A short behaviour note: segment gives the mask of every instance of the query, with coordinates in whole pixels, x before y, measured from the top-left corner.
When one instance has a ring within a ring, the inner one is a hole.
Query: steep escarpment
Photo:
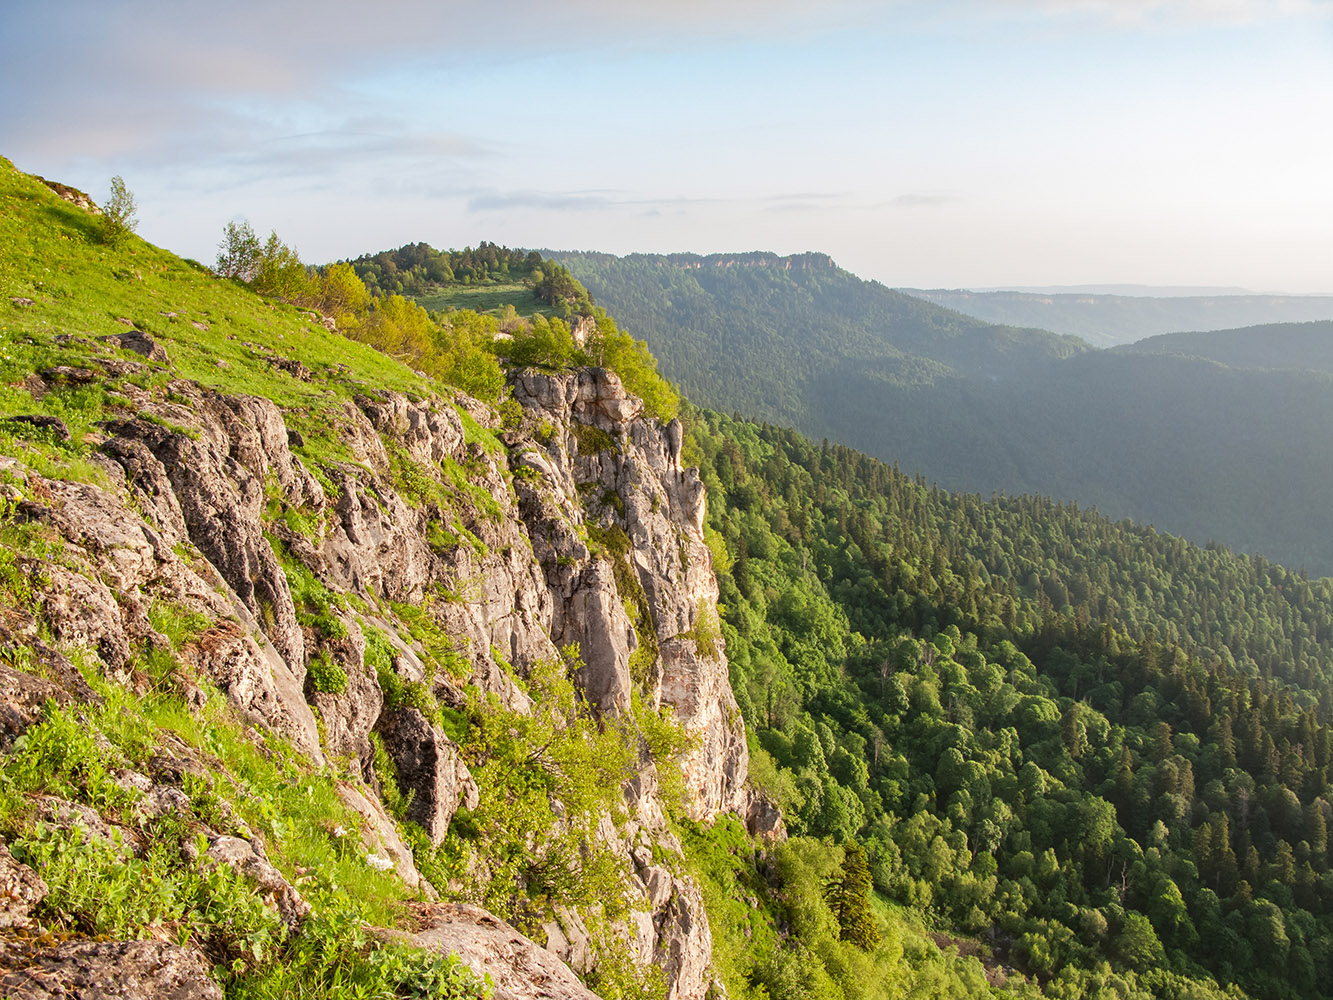
[[[704,490],[696,470],[681,467],[682,428],[678,420],[665,427],[640,419],[642,403],[625,392],[614,374],[597,368],[559,376],[522,372],[515,377],[514,394],[538,432],[517,449],[518,479],[520,506],[557,605],[552,634],[580,644],[586,666],[580,684],[601,709],[627,710],[636,682],[653,708],[665,704],[700,743],[684,763],[691,815],[705,819],[725,811],[748,811],[744,783],[748,758],[743,730],[717,633],[717,582],[703,536]]]
[[[681,426],[651,422],[608,370],[515,374],[512,396],[523,408],[506,429],[481,403],[443,395],[417,397],[368,387],[324,414],[346,447],[344,458],[311,468],[291,450],[300,437],[270,399],[219,392],[178,377],[146,389],[130,377],[151,369],[95,351],[85,364],[38,372],[35,395],[60,392],[74,370],[79,385],[99,385],[113,405],[98,429],[89,482],[64,481],[7,459],[5,489],[12,527],[42,541],[14,563],[33,593],[7,614],[6,725],[14,738],[50,721],[42,703],[65,704],[77,718],[89,672],[143,694],[172,688],[197,708],[216,689],[241,721],[283,737],[306,766],[341,773],[338,794],[386,865],[425,898],[483,899],[477,881],[489,877],[483,850],[437,885],[420,872],[407,842],[447,849],[452,821],[481,807],[469,730],[487,702],[519,717],[534,710],[530,676],[541,664],[564,664],[590,712],[631,732],[643,711],[683,729],[681,760],[657,759],[640,739],[624,779],[624,806],[597,819],[596,836],[617,869],[622,904],[591,915],[575,906],[531,904],[522,913],[530,932],[546,939],[552,958],[595,978],[600,957],[616,942],[640,969],[662,968],[668,997],[701,997],[708,987],[711,944],[698,888],[683,874],[660,794],[660,767],[680,769],[684,811],[695,819],[749,810],[746,742],[716,627],[717,586],[702,532],[704,494],[696,472],[681,467]],[[116,780],[135,803],[181,800],[210,863],[227,865],[271,903],[293,934],[309,911],[297,883],[266,858],[265,835],[237,819],[199,817],[177,776],[206,771],[209,763],[165,752],[142,770],[123,765]],[[493,919],[473,906],[435,910],[421,939],[453,940],[468,925]],[[107,825],[74,788],[68,802],[42,801],[42,815],[76,814],[95,827]],[[106,834],[122,844],[152,838],[151,818]]]
[[[6,237],[0,247],[0,543],[0,991],[29,995],[98,988],[106,995],[371,995],[477,997],[481,983],[452,953],[495,982],[497,995],[703,998],[719,981],[703,894],[679,837],[732,814],[766,837],[783,836],[777,809],[747,787],[747,737],[728,678],[699,474],[682,463],[682,425],[651,416],[611,369],[580,367],[563,353],[501,375],[495,352],[467,355],[488,372],[483,403],[334,330],[374,320],[371,312],[338,321],[263,297],[133,238],[105,248],[83,207],[0,161]],[[605,320],[595,331],[598,357],[630,359],[629,382],[660,390],[651,362]],[[530,337],[568,335],[535,322]]]

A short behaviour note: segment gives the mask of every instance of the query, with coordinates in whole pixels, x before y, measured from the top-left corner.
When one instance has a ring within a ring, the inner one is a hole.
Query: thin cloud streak
[[[927,192],[923,193],[905,193],[897,196],[880,205],[900,209],[931,208],[960,203],[963,199],[959,195],[945,192]]]
[[[1230,26],[1303,19],[1324,19],[1333,21],[1333,5],[1326,0],[1001,0],[1000,6],[1033,9],[1045,14],[1089,15],[1100,20],[1121,26],[1186,25],[1212,24]]]
[[[470,194],[466,207],[473,212],[501,212],[519,209],[528,209],[557,212],[615,212],[625,210],[639,210],[654,214],[684,211],[700,207],[718,207],[739,208],[768,212],[822,212],[876,207],[851,204],[846,193],[799,192],[738,197],[672,196],[633,195],[623,191],[505,191],[487,190]]]

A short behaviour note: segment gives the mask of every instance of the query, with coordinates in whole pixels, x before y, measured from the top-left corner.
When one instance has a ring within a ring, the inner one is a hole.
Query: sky
[[[488,240],[512,246],[613,252],[823,251],[856,274],[898,287],[989,287],[1111,283],[1224,286],[1301,293],[1333,292],[1333,0],[938,0],[932,3],[811,0],[549,0],[320,2],[153,0],[0,1],[0,153],[19,167],[106,197],[111,176],[121,175],[138,200],[141,236],[210,264],[226,222],[245,217],[262,235],[273,229],[309,263],[346,258],[418,241],[449,249]]]

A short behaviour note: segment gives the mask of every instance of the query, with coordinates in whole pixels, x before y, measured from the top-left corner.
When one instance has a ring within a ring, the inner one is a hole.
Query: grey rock
[[[630,706],[631,683],[629,657],[638,645],[633,628],[615,584],[613,571],[609,563],[599,560],[588,567],[575,590],[564,605],[553,626],[561,644],[578,643],[583,666],[576,672],[575,679],[592,705],[600,711],[627,712]]]
[[[89,384],[99,379],[99,373],[91,368],[60,365],[48,367],[40,370],[39,374],[44,381],[50,384]]]
[[[71,437],[68,427],[60,418],[48,415],[32,414],[25,414],[6,418],[6,422],[27,425],[37,430],[46,432],[57,441],[69,441]]]
[[[400,392],[386,392],[381,394],[383,400],[375,400],[363,395],[356,396],[355,401],[380,435],[390,435],[403,446],[412,459],[427,466],[437,463],[446,458],[461,459],[464,440],[462,422],[452,408],[413,402]]]
[[[590,932],[578,913],[561,906],[556,912],[555,919],[542,924],[542,929],[547,938],[546,948],[578,974],[586,974],[594,967],[594,960]]]
[[[298,360],[280,357],[269,358],[269,363],[275,368],[288,374],[301,381],[308,382],[312,380],[312,373],[303,363]]]
[[[155,529],[119,498],[91,484],[45,480],[42,490],[47,500],[41,505],[31,501],[24,505],[25,512],[52,525],[68,541],[84,550],[97,571],[95,577],[118,591],[136,589],[156,576],[160,563],[172,558],[171,546],[178,538]]]
[[[747,806],[743,814],[747,830],[751,836],[758,840],[772,842],[781,842],[787,838],[787,832],[780,808],[766,793],[753,788],[748,790]]]
[[[657,934],[654,961],[666,974],[668,985],[668,1000],[702,1000],[709,986],[709,974],[712,952],[712,940],[699,887],[691,880],[673,878],[665,904],[654,909],[653,921]]]
[[[420,890],[427,899],[438,899],[436,889],[416,869],[412,852],[402,840],[394,822],[377,799],[346,782],[338,782],[337,789],[340,799],[360,818],[362,839],[371,852],[393,862],[395,871],[408,887]]]
[[[716,632],[717,585],[703,533],[705,496],[697,471],[680,465],[683,429],[677,420],[665,425],[641,417],[643,403],[626,392],[616,375],[598,368],[557,375],[522,372],[513,377],[513,394],[535,424],[543,421],[559,429],[585,424],[608,433],[618,446],[586,455],[558,435],[544,447],[520,450],[514,462],[538,474],[521,478],[520,507],[549,586],[557,598],[552,631],[558,642],[579,641],[586,667],[577,679],[592,704],[617,706],[628,695],[628,656],[633,647],[623,609],[627,598],[606,570],[586,567],[586,550],[575,541],[587,507],[579,492],[594,499],[592,516],[625,532],[630,548],[623,558],[642,589],[660,653],[649,679],[652,706],[670,705],[678,722],[699,737],[700,747],[682,762],[692,818],[705,820],[727,811],[744,812],[748,753],[743,724],[731,687],[720,635],[702,649],[697,636]],[[619,506],[597,502],[601,496],[618,498]]]
[[[49,564],[45,571],[49,581],[44,609],[53,636],[59,643],[90,648],[96,652],[110,675],[128,679],[124,673],[129,662],[130,650],[125,622],[115,596],[105,584],[59,565]]]
[[[304,676],[304,649],[287,582],[263,533],[264,483],[270,472],[283,486],[296,481],[280,411],[270,401],[243,397],[204,396],[196,388],[192,407],[176,404],[158,406],[156,414],[169,426],[141,419],[107,423],[107,428],[115,437],[139,441],[157,461],[178,503],[191,542],[212,563],[258,621],[299,682]],[[118,446],[110,451],[114,458],[122,451]]]
[[[104,337],[103,340],[114,343],[123,349],[142,356],[151,361],[163,364],[169,363],[169,357],[165,348],[145,332],[135,329],[123,333]]]
[[[15,670],[0,663],[0,750],[7,750],[19,736],[43,717],[43,707],[49,699],[60,705],[70,702],[70,697],[62,686],[35,675]]]
[[[4,843],[0,841],[0,930],[23,928],[31,923],[29,914],[49,893],[48,887],[32,868],[15,860]]]
[[[128,857],[134,854],[139,840],[130,828],[107,822],[97,810],[91,806],[52,796],[41,796],[35,802],[38,814],[45,822],[62,829],[73,830],[80,834],[85,842],[96,840],[111,847],[122,857]]]
[[[310,911],[311,906],[274,866],[258,853],[251,842],[241,838],[229,836],[213,836],[205,858],[230,866],[254,884],[268,903],[274,906],[287,925],[294,929]]]
[[[427,681],[444,704],[461,705],[469,682],[521,713],[530,705],[516,678],[569,642],[578,643],[583,661],[574,681],[599,712],[626,710],[632,683],[640,683],[651,706],[667,705],[700,742],[684,765],[691,816],[705,820],[734,809],[760,837],[781,837],[781,813],[746,788],[746,737],[729,683],[725,651],[715,632],[717,585],[703,533],[705,494],[697,473],[681,466],[682,427],[649,420],[612,373],[592,370],[556,375],[520,373],[512,388],[525,413],[521,425],[503,432],[509,455],[498,457],[466,444],[455,402],[487,426],[498,427],[496,414],[476,401],[367,394],[329,415],[354,459],[324,468],[329,495],[291,453],[294,436],[272,403],[174,382],[169,403],[127,382],[120,391],[146,417],[111,422],[99,450],[119,491],[68,483],[27,490],[25,512],[56,527],[66,545],[52,578],[51,633],[62,643],[92,646],[113,671],[128,669],[135,644],[166,642],[150,626],[147,610],[162,599],[203,614],[213,624],[177,651],[198,675],[211,679],[252,722],[286,733],[317,762],[321,752],[310,701],[321,714],[329,753],[366,762],[371,725],[382,735],[412,802],[412,817],[439,843],[459,806],[475,807],[477,791],[457,749],[415,709],[384,711],[381,691],[365,659],[364,625],[381,629],[393,648],[393,670],[406,681]],[[650,766],[624,789],[631,819],[620,832],[607,820],[596,834],[636,873],[628,883],[643,905],[608,931],[628,943],[638,963],[667,970],[671,1000],[701,1000],[709,988],[711,940],[697,887],[653,858],[679,850],[664,817]],[[466,925],[489,971],[538,968],[543,983],[584,990],[549,969],[554,951],[587,972],[596,953],[583,920],[571,911],[546,928],[550,947],[542,961],[490,914],[457,910],[432,929]],[[286,579],[265,534],[266,529],[330,589],[361,595],[360,613],[342,613],[349,637],[337,640],[299,625]],[[300,919],[301,897],[264,859],[261,844],[236,822],[209,847],[214,863],[232,863],[258,882],[291,923]],[[367,846],[428,896],[432,893],[381,805],[351,785],[339,792],[360,818]],[[425,651],[394,616],[390,601],[422,606],[452,642],[462,671],[428,671]],[[149,777],[127,773],[141,821],[180,806],[176,764],[152,762]],[[42,690],[0,671],[0,741],[30,724]],[[310,539],[263,521],[266,498],[276,489],[286,502],[312,513],[321,530]],[[330,656],[349,677],[345,692],[318,692],[307,679],[307,663],[318,654]],[[408,456],[439,489],[403,496],[390,454]],[[637,643],[632,617],[658,654],[635,682],[628,671]],[[575,425],[597,428],[613,443],[580,450]],[[586,992],[544,993],[529,980],[515,979],[509,995],[589,996]],[[454,487],[455,462],[465,465],[472,488]],[[199,773],[186,752],[178,768]],[[28,623],[21,637],[37,639],[36,623]]]
[[[222,1000],[223,992],[209,976],[207,963],[197,952],[159,941],[71,941],[45,948],[34,942],[0,940],[0,993],[16,1000],[167,1000]]]
[[[217,622],[195,642],[181,650],[181,657],[211,679],[245,715],[254,722],[288,735],[299,748],[316,761],[322,760],[316,723],[300,686],[282,658],[254,626],[248,631],[237,620]]]
[[[568,966],[547,949],[534,942],[505,921],[480,908],[464,904],[440,904],[429,909],[427,926],[417,933],[401,937],[410,944],[443,954],[453,953],[477,972],[488,974],[494,984],[493,1000],[598,1000],[597,996],[581,983]]]
[[[343,672],[348,680],[342,692],[321,692],[316,689],[308,672],[305,687],[306,698],[317,710],[324,723],[324,749],[329,755],[359,762],[362,768],[370,762],[370,747],[368,735],[381,713],[384,696],[376,678],[364,662],[365,640],[360,625],[352,615],[337,614],[347,635],[338,639],[308,634],[306,644],[308,658],[325,656]]]
[[[406,817],[422,827],[434,845],[443,841],[453,816],[460,807],[475,808],[478,802],[478,789],[459,752],[458,745],[437,731],[419,710],[405,706],[385,713],[375,726],[396,766],[400,791],[414,793]]]

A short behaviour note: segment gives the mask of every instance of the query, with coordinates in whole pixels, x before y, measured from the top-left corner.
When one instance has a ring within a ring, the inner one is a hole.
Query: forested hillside
[[[847,275],[820,256],[717,258],[563,254],[559,258],[634,335],[645,338],[667,374],[697,403],[781,423],[867,452],[953,489],[1031,493],[1073,500],[1205,543],[1214,540],[1318,573],[1333,573],[1333,521],[1323,500],[1333,489],[1333,390],[1314,353],[1306,371],[1254,371],[1223,366],[1207,358],[1089,350],[1081,340],[987,325]],[[1311,346],[1303,326],[1280,347],[1245,350],[1294,358]],[[1285,342],[1274,329],[1254,333],[1265,345]]]
[[[1100,348],[1130,343],[1150,336],[1188,330],[1224,330],[1256,325],[1321,321],[1333,318],[1333,297],[1244,294],[1206,295],[1153,295],[1149,289],[1140,295],[1062,292],[974,291],[955,289],[901,289],[909,294],[989,322],[1038,327],[1077,336]]]
[[[822,377],[846,369],[904,391],[960,374],[982,378],[1011,377],[1035,364],[1083,352],[1088,346],[1075,338],[984,323],[862,280],[840,268],[826,255],[810,253],[786,257],[762,253],[718,255],[628,255],[555,253],[556,258],[607,308],[648,344],[666,372],[695,402],[800,427],[810,434],[836,436],[846,430],[835,421],[822,419]]]
[[[1122,351],[1141,354],[1172,354],[1207,359],[1232,367],[1258,369],[1282,369],[1307,372],[1333,373],[1333,321],[1289,323],[1210,331],[1174,333],[1151,337],[1121,347]]]
[[[1049,996],[1209,996],[1208,979],[1263,997],[1324,997],[1333,975],[1333,873],[1330,868],[1333,587],[1265,562],[1110,521],[1078,508],[1032,498],[993,501],[938,491],[843,447],[818,446],[790,431],[700,413],[691,424],[711,495],[709,523],[722,575],[723,627],[741,708],[762,746],[751,766],[783,804],[792,832],[862,843],[877,890],[985,942],[995,961],[1035,976]]]

